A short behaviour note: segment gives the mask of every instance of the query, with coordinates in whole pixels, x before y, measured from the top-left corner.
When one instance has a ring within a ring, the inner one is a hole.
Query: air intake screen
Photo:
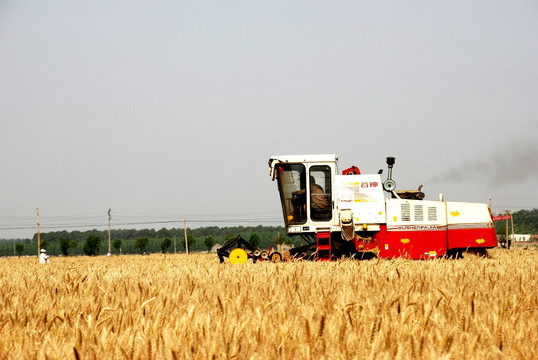
[[[409,221],[411,220],[411,216],[410,205],[408,204],[401,204],[401,215],[402,221]]]
[[[435,207],[428,207],[428,221],[437,221],[437,208]]]
[[[423,207],[422,205],[415,205],[414,208],[414,215],[415,221],[422,221],[424,220],[424,216]]]

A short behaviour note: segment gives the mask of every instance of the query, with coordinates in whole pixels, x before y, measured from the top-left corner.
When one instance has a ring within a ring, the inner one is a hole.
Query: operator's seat
[[[311,208],[311,216],[312,220],[319,221],[327,221],[331,220],[332,216],[331,212],[331,208],[330,207],[326,209],[319,209]]]

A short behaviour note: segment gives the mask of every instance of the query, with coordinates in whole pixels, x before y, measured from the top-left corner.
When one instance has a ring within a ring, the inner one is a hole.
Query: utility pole
[[[108,256],[112,255],[111,254],[111,224],[110,226],[111,218],[111,208],[109,208],[108,213]]]
[[[39,211],[39,207],[36,208],[37,212],[37,246],[38,258],[40,255],[40,228]]]
[[[516,247],[516,243],[514,233],[513,216],[513,214],[511,210],[510,213],[511,226],[512,234],[512,239],[514,250]]]
[[[507,248],[509,249],[513,248],[513,244],[510,242],[509,238],[508,215],[508,210],[505,210],[506,217],[505,221],[506,235]]]
[[[188,241],[186,227],[186,220],[184,215],[183,219],[184,225],[184,235],[185,241],[186,253],[188,256],[189,251],[188,246]]]

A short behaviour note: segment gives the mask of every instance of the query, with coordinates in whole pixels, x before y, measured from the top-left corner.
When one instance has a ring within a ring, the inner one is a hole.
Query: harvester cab
[[[297,233],[310,234],[322,231],[331,231],[340,230],[341,224],[349,221],[357,220],[356,225],[365,230],[379,230],[379,224],[385,222],[385,212],[383,188],[383,183],[380,174],[361,174],[359,169],[354,166],[343,171],[343,175],[337,175],[337,162],[338,158],[334,155],[308,155],[306,156],[284,156],[272,157],[269,162],[271,177],[277,181],[282,205],[284,220],[288,233]],[[355,215],[352,219],[348,219],[351,213]]]
[[[392,178],[392,170],[396,160],[392,157],[387,158],[388,172],[386,181],[382,181],[381,170],[376,174],[362,174],[356,166],[346,169],[339,176],[337,168],[338,157],[334,155],[290,155],[270,157],[269,162],[270,177],[277,182],[286,230],[289,236],[299,235],[314,249],[316,260],[329,260],[343,256],[363,256],[365,251],[375,251],[381,257],[406,257],[419,259],[438,257],[463,248],[485,248],[497,246],[497,242],[488,208],[485,204],[464,203],[437,201],[425,201],[421,185],[415,190],[396,190],[396,183]],[[384,191],[390,194],[386,199]]]
[[[292,156],[276,157],[270,159],[270,169],[273,180],[277,180],[280,194],[284,219],[288,232],[296,233],[316,231],[321,228],[329,228],[336,218],[333,187],[335,175],[337,158],[333,155],[311,155],[303,157]]]

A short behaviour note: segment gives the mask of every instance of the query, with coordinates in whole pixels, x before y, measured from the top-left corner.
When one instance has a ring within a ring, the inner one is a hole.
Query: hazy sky
[[[105,228],[108,208],[112,209],[112,228],[147,227],[181,227],[184,215],[190,227],[216,225],[283,225],[276,183],[269,181],[267,162],[270,155],[330,153],[340,155],[340,170],[356,164],[363,173],[375,173],[385,165],[387,155],[397,158],[393,176],[399,189],[415,188],[423,182],[427,199],[436,199],[441,191],[447,200],[487,202],[491,195],[495,211],[538,208],[538,4],[537,0],[494,1],[134,1],[44,1],[4,0],[0,2],[0,238],[31,237],[36,231],[36,205],[40,208],[42,231]]]

